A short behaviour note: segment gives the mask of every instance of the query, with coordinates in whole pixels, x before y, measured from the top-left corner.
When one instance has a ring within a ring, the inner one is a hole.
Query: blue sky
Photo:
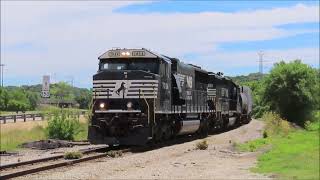
[[[300,3],[307,5],[319,5],[319,1],[300,1],[296,0],[286,1],[270,1],[266,0],[254,1],[246,1],[234,0],[232,1],[161,1],[145,4],[136,4],[122,7],[115,10],[115,12],[130,13],[145,13],[147,14],[151,12],[169,13],[182,12],[190,13],[191,12],[195,13],[202,12],[213,12],[211,11],[220,12],[231,12],[246,11],[250,11],[258,9],[271,9],[277,7],[284,7],[293,6]]]
[[[222,71],[226,75],[237,75],[253,73],[258,71],[258,51],[263,51],[265,61],[264,72],[268,72],[274,63],[280,60],[290,61],[295,59],[299,59],[313,67],[319,67],[319,1],[193,1],[159,1],[153,2],[131,1],[98,1],[92,2],[86,1],[48,2],[31,1],[25,2],[17,1],[13,2],[1,1],[1,59],[5,65],[5,85],[41,84],[41,77],[46,74],[51,76],[53,82],[60,81],[69,81],[73,78],[76,86],[85,87],[90,87],[92,83],[92,76],[97,70],[97,57],[111,47],[144,47],[172,57],[177,57],[186,62],[200,65],[209,71]]]

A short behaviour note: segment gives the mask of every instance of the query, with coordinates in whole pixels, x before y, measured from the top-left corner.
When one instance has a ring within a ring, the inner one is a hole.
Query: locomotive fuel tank
[[[178,135],[181,135],[190,134],[194,133],[198,131],[200,127],[200,120],[198,114],[188,114],[185,119],[184,119],[179,123],[181,123],[181,127],[178,133]]]
[[[246,86],[242,86],[241,88],[241,92],[240,94],[242,101],[242,111],[249,115],[251,114],[252,110],[253,101],[252,97],[252,93],[250,88]]]

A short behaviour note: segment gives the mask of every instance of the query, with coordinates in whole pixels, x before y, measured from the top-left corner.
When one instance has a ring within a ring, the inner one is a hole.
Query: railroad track
[[[164,147],[182,143],[198,139],[196,136],[182,136],[182,137],[148,146],[136,147],[125,147],[121,146],[109,147],[107,146],[103,147],[80,150],[84,155],[82,158],[73,160],[65,160],[63,155],[58,155],[45,158],[38,159],[27,161],[0,166],[1,175],[0,180],[5,179],[9,179],[39,172],[57,168],[71,165],[92,160],[102,158],[107,156],[106,152],[112,150],[116,151],[120,151],[123,153],[130,152],[135,153],[139,153],[148,151]]]
[[[50,157],[15,163],[0,166],[1,175],[0,178],[1,180],[14,178],[17,177],[26,175],[43,171],[57,168],[71,165],[100,158],[105,157],[106,157],[106,152],[110,150],[113,150],[125,152],[129,151],[129,149],[122,149],[119,147],[109,147],[105,147],[93,148],[79,151],[84,154],[84,157],[83,157],[79,159],[69,160],[65,160],[63,155],[52,156]]]

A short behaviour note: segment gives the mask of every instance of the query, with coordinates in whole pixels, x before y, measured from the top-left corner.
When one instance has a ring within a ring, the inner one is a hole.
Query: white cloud
[[[227,53],[217,51],[216,47],[219,43],[228,42],[266,40],[290,36],[302,33],[315,31],[310,29],[304,30],[286,30],[275,27],[282,24],[296,23],[319,22],[319,8],[315,6],[307,6],[300,4],[293,7],[230,13],[205,12],[201,13],[171,13],[167,14],[159,13],[129,14],[113,12],[114,9],[136,2],[106,2],[102,1],[96,2],[38,2],[1,2],[1,47],[5,47],[1,55],[8,67],[8,76],[40,76],[46,73],[58,73],[75,76],[80,73],[89,77],[95,72],[97,65],[97,57],[110,47],[146,47],[168,55],[181,57],[187,54],[193,53],[200,54],[201,58],[197,59],[197,63],[204,65],[209,61],[204,58],[231,59],[238,57],[251,59],[257,56],[255,52]],[[22,43],[29,43],[42,49],[29,52],[7,49]],[[310,56],[314,57],[314,51],[293,51],[297,57],[305,58]],[[242,61],[235,64],[243,67],[248,64]],[[278,53],[294,53],[289,50]],[[221,67],[229,61],[221,61]]]

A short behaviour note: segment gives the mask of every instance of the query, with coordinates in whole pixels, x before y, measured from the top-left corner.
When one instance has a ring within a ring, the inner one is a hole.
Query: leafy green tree
[[[12,111],[25,111],[30,109],[30,104],[29,100],[26,95],[25,91],[20,88],[16,88],[8,92],[9,96],[9,99],[6,111],[7,110]]]
[[[89,107],[90,101],[91,103],[92,94],[90,90],[86,89],[80,89],[75,98],[75,99],[79,105],[79,108],[84,109],[88,109]]]
[[[0,88],[0,111],[4,111],[7,110],[8,105],[9,101],[9,96],[8,92],[5,88],[1,87]]]
[[[26,92],[26,95],[29,101],[30,106],[30,110],[34,110],[37,106],[40,100],[40,93],[32,92],[33,91],[30,91]]]
[[[304,122],[311,119],[312,111],[317,108],[319,108],[319,95],[320,91],[319,86],[319,81],[316,70],[296,59],[295,61],[288,63],[283,62],[277,63],[271,71],[269,75],[265,79],[264,84],[265,88],[263,91],[263,101],[267,103],[270,107],[270,109],[279,113],[281,117],[296,123],[300,125],[304,125]]]
[[[68,101],[74,100],[74,95],[71,86],[65,82],[59,82],[59,83],[52,85],[51,91],[51,95],[55,98],[59,100]]]

